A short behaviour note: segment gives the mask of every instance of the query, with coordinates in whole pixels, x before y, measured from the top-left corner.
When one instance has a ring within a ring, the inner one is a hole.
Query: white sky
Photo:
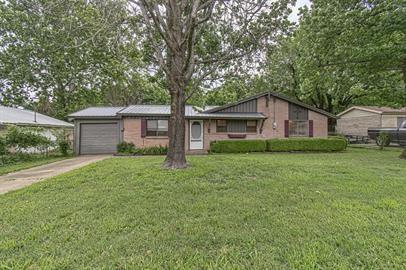
[[[304,6],[305,5],[309,6],[311,5],[310,0],[297,0],[296,6],[292,8],[292,13],[289,18],[290,18],[291,21],[297,22],[298,20],[298,16],[299,8]]]

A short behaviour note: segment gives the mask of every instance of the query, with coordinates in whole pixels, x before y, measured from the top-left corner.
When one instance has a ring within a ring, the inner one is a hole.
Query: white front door
[[[190,120],[190,130],[189,134],[190,140],[190,148],[191,150],[198,149],[203,149],[203,121],[201,120]]]

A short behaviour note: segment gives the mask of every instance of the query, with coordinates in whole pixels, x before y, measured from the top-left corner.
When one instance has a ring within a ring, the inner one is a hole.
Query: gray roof
[[[28,110],[10,107],[0,106],[0,124],[10,124],[31,126],[56,127],[73,128],[73,125],[67,122],[56,119],[45,115]]]
[[[216,106],[211,106],[199,109],[198,107],[187,105],[185,108],[185,117],[188,118],[217,118],[240,119],[259,119],[266,118],[263,114],[259,113],[204,113],[205,110],[211,109]],[[138,116],[144,115],[157,116],[170,116],[170,105],[132,105],[118,112],[119,115],[130,116],[128,115]]]
[[[241,103],[267,95],[273,96],[298,105],[308,109],[314,111],[332,118],[337,118],[335,115],[309,105],[279,93],[271,91],[267,91],[253,96],[248,97],[240,101],[222,106],[208,106],[204,108],[199,108],[188,105],[185,109],[185,117],[188,118],[216,119],[263,119],[267,117],[261,113],[224,113],[220,111],[226,108],[237,105]],[[92,107],[69,115],[70,118],[92,118],[109,117],[132,116],[170,116],[170,105],[131,105],[127,107]]]
[[[168,105],[131,105],[118,112],[118,114],[123,115],[169,115],[170,113],[170,106]]]
[[[127,107],[91,107],[84,109],[68,115],[69,118],[102,118],[111,117],[113,118],[118,117],[117,113],[122,110],[126,108]]]
[[[261,113],[199,113],[193,116],[193,118],[195,118],[199,119],[200,118],[205,119],[209,118],[216,119],[263,119],[267,118],[266,116]]]
[[[83,118],[118,118],[122,116],[170,116],[170,105],[131,105],[127,107],[92,107],[70,114],[69,117],[74,119]],[[259,113],[206,113],[203,111],[215,108],[215,106],[208,106],[204,108],[200,108],[193,106],[187,105],[185,108],[185,117],[190,118],[199,118],[203,119],[212,118],[235,119],[261,119],[266,118],[263,114]]]

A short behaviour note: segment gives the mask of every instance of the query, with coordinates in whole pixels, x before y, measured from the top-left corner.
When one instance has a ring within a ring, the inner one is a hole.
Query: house
[[[353,106],[337,115],[339,118],[337,121],[337,126],[336,130],[338,134],[349,135],[368,136],[367,132],[368,128],[377,127],[379,128],[384,127],[398,127],[402,122],[406,120],[406,107],[397,109],[388,107],[364,106]]]
[[[294,137],[328,137],[328,118],[336,118],[334,115],[275,92],[266,92],[223,106],[201,108],[186,106],[185,116],[186,120],[186,134],[185,147],[188,152],[206,152],[210,149],[210,141],[223,140],[261,139]],[[168,144],[168,120],[170,113],[170,105],[132,105],[127,107],[92,107],[70,114],[69,118],[74,121],[75,128],[74,141],[76,154],[116,153],[116,144],[123,141],[132,142],[139,148]]]
[[[54,139],[52,132],[52,130],[57,129],[62,129],[67,131],[73,133],[73,124],[50,117],[33,111],[24,109],[2,106],[0,106],[0,130],[5,130],[8,125],[12,125],[28,127],[40,127],[44,129],[43,134],[49,138]]]

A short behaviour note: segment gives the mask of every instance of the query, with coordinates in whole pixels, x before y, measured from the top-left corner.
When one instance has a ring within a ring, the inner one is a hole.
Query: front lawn
[[[68,157],[64,157],[59,155],[51,155],[49,156],[39,155],[23,160],[21,160],[11,164],[1,164],[1,161],[0,164],[0,175],[2,175],[13,172],[38,166],[65,159]]]
[[[189,156],[191,167],[182,171],[161,170],[162,157],[137,157],[108,159],[15,192],[0,196],[0,268],[61,269],[67,268],[144,269],[236,268],[263,269],[404,269],[406,262],[406,162],[398,158],[400,151],[380,151],[364,149],[350,149],[343,153],[308,154],[256,154]]]

